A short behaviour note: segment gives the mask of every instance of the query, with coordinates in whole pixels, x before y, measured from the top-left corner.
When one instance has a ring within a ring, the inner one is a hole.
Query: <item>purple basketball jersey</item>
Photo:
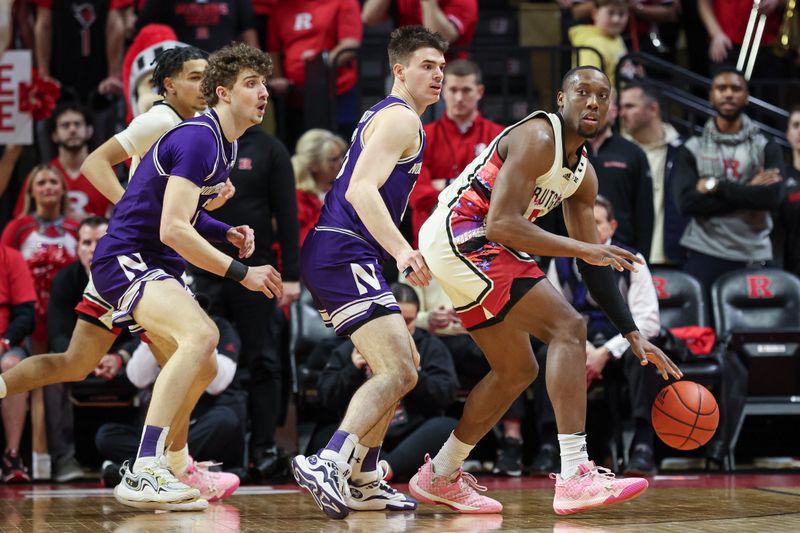
[[[413,110],[405,101],[395,95],[390,95],[366,111],[362,117],[354,133],[352,142],[347,152],[342,168],[331,189],[327,194],[317,227],[337,229],[356,234],[375,247],[381,257],[385,260],[390,257],[368,231],[350,203],[344,197],[349,186],[353,171],[364,148],[363,135],[367,126],[378,112],[392,106],[401,105]],[[396,226],[400,225],[404,213],[407,207],[410,195],[421,169],[423,152],[425,147],[425,135],[420,122],[420,134],[421,140],[419,152],[398,162],[379,192]]]
[[[358,125],[341,171],[326,197],[322,213],[316,227],[305,240],[301,253],[301,274],[326,324],[334,328],[338,335],[346,335],[380,314],[399,312],[399,307],[381,271],[381,264],[390,256],[368,231],[345,196],[353,171],[364,147],[363,132],[376,113],[390,106],[399,105],[411,108],[399,97],[389,96],[365,112]],[[424,132],[420,124],[421,147],[417,153],[398,162],[379,192],[395,224],[399,226],[420,169],[425,143]]]
[[[162,279],[166,276],[179,279],[186,266],[186,261],[171,248],[161,242],[160,227],[166,186],[170,176],[178,176],[189,180],[201,189],[192,223],[199,227],[198,221],[210,218],[202,207],[219,194],[230,174],[237,152],[237,143],[226,141],[215,112],[211,110],[203,115],[184,121],[167,132],[151,147],[137,168],[124,195],[117,205],[110,221],[107,234],[98,242],[92,261],[92,278],[97,291],[107,302],[119,309],[121,298],[125,295],[126,306],[132,308],[139,296],[140,288],[133,288],[150,279]]]

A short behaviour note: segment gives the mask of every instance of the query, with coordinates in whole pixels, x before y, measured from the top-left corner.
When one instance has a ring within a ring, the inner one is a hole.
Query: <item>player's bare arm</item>
[[[598,192],[598,181],[593,166],[589,163],[584,178],[577,191],[563,202],[563,208],[564,218],[570,237],[576,240],[591,245],[582,247],[581,255],[574,255],[592,265],[601,266],[611,266],[620,272],[624,269],[636,271],[634,263],[644,263],[641,259],[627,250],[613,245],[600,244],[593,213],[594,205]]]
[[[410,246],[394,223],[380,195],[379,190],[388,178],[398,161],[415,153],[419,148],[419,118],[414,112],[403,106],[393,106],[379,112],[367,128],[364,135],[364,148],[356,165],[345,197],[351,204],[366,227],[382,247],[396,259],[400,273],[410,266],[414,271],[406,277],[414,286],[426,286],[431,280],[431,275],[421,254]]]
[[[125,191],[114,172],[112,167],[130,158],[116,137],[112,137],[90,154],[81,166],[81,173],[91,182],[93,186],[111,202],[115,204],[121,199]]]
[[[487,218],[486,237],[491,241],[500,243],[514,249],[537,255],[571,257],[581,256],[584,245],[573,239],[556,235],[533,224],[524,216],[535,190],[537,178],[547,173],[553,164],[553,157],[555,146],[552,127],[544,120],[531,120],[510,132],[500,143],[498,148],[500,156],[504,158],[504,162],[495,181]]]
[[[177,176],[170,176],[165,191],[160,230],[160,239],[193,265],[220,276],[225,276],[232,262],[231,258],[218,250],[202,237],[192,225],[191,221],[194,216],[200,195],[200,188],[187,179]],[[269,297],[280,297],[282,290],[280,275],[272,266],[266,265],[259,267],[249,267],[245,278],[240,282],[249,289],[262,292]],[[251,228],[249,238],[242,226],[228,230],[228,240],[238,247],[252,250],[253,244]]]

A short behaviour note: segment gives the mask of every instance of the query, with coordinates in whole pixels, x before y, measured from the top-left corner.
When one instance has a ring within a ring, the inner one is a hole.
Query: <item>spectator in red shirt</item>
[[[68,212],[71,217],[80,220],[90,215],[106,216],[111,206],[110,202],[98,191],[79,170],[89,153],[88,144],[94,133],[89,114],[81,105],[67,102],[58,106],[50,119],[50,134],[52,141],[58,146],[58,155],[49,163],[62,177],[68,191],[67,195],[69,200]],[[24,198],[29,187],[26,181],[17,200],[14,210],[14,217],[19,216],[23,209]]]
[[[710,69],[713,74],[723,66],[730,67],[736,65],[744,39],[746,29],[753,4],[753,0],[698,0],[698,11],[710,38],[708,53],[711,62]],[[785,0],[761,0],[759,12],[767,16],[762,38],[753,74],[755,78],[774,78],[790,72],[789,65],[772,52],[775,47],[767,46],[777,43]]]
[[[273,57],[274,75],[268,84],[275,95],[287,94],[287,132],[283,139],[289,148],[293,146],[304,129],[303,106],[303,90],[306,84],[305,62],[327,51],[328,62],[335,61],[331,66],[336,68],[336,106],[338,130],[348,137],[354,128],[358,118],[356,91],[357,73],[354,61],[355,52],[341,52],[360,47],[363,31],[358,0],[296,0],[292,2],[280,2],[274,6],[269,18],[268,39],[268,50]]]
[[[468,47],[474,37],[478,16],[478,0],[365,0],[363,7],[363,14],[362,19],[365,25],[372,26],[380,24],[387,20],[395,13],[395,26],[422,25],[428,29],[439,33],[454,47]],[[394,11],[391,4],[395,4]]]
[[[323,204],[324,197],[331,187],[341,168],[348,147],[344,139],[324,129],[311,129],[302,135],[297,143],[296,154],[291,158],[295,176],[299,227],[299,240],[301,248],[307,235],[315,226],[319,217]]]
[[[472,61],[459,59],[447,64],[442,93],[446,106],[445,116],[424,126],[426,137],[426,149],[422,169],[410,199],[414,242],[421,226],[433,211],[439,194],[498,135],[503,131],[504,127],[483,117],[478,108],[484,92],[480,67]]]
[[[31,334],[34,328],[36,294],[33,281],[27,264],[19,251],[4,245],[0,245],[0,371],[4,372],[14,366],[26,356],[26,351],[21,345],[24,338]],[[5,429],[5,438],[6,444],[1,465],[3,482],[24,482],[31,480],[20,458],[18,450],[21,439],[26,413],[27,393],[5,397],[5,390],[0,390],[2,401],[2,416]]]

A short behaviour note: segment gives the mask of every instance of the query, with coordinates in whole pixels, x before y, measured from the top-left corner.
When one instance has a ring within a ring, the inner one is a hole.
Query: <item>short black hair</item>
[[[609,84],[610,89],[611,85],[610,81],[605,73],[600,68],[590,65],[584,65],[580,66],[577,66],[569,70],[563,77],[561,83],[561,90],[566,91],[569,82],[573,75],[580,71],[585,70],[591,70],[596,71],[600,73],[607,79]]]
[[[397,63],[405,64],[416,50],[423,48],[433,48],[439,51],[443,54],[447,52],[449,44],[440,34],[418,25],[411,26],[403,26],[396,29],[391,33],[388,48],[388,53],[390,68]]]
[[[106,217],[98,215],[93,215],[83,219],[80,224],[78,228],[78,233],[85,226],[92,228],[98,227],[102,225],[106,225],[110,222]]]
[[[180,73],[184,65],[187,61],[199,59],[208,59],[208,53],[198,48],[192,46],[169,48],[161,52],[152,63],[156,65],[152,75],[152,86],[157,89],[159,94],[163,95],[167,92],[163,81],[168,77],[173,77]]]
[[[420,303],[417,293],[411,286],[396,282],[391,284],[390,288],[395,298],[398,303],[414,303],[419,309]]]
[[[736,68],[726,64],[723,64],[713,69],[712,68],[711,77],[712,80],[720,75],[725,74],[734,74],[740,77],[744,80],[746,85],[748,84],[747,79],[742,71]]]
[[[48,121],[48,133],[51,135],[55,132],[58,119],[64,114],[68,112],[74,112],[81,114],[87,126],[92,126],[92,117],[87,108],[77,101],[63,101],[57,105],[50,118]]]
[[[654,102],[660,104],[660,93],[654,88],[652,84],[639,81],[632,81],[625,84],[622,89],[622,92],[633,89],[637,89],[641,90],[643,98],[647,104]]]

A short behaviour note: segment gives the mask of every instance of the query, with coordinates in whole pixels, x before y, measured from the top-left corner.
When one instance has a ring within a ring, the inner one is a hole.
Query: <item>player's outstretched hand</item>
[[[241,259],[250,257],[254,251],[254,230],[246,225],[232,227],[227,233],[227,238],[229,242],[238,248],[239,252],[239,258]]]
[[[253,292],[263,292],[267,297],[272,298],[276,297],[280,298],[283,292],[283,286],[280,273],[270,265],[264,265],[255,267],[249,267],[246,276],[240,283]]]
[[[677,366],[663,351],[643,337],[637,330],[625,335],[631,346],[631,349],[635,356],[639,358],[642,366],[652,363],[656,365],[657,369],[661,374],[664,380],[668,380],[670,375],[677,379],[681,379],[683,374]]]
[[[585,262],[597,266],[611,266],[615,269],[621,272],[624,268],[634,272],[638,271],[633,263],[643,264],[642,260],[634,254],[629,251],[614,245],[605,245],[593,244],[588,246],[581,257]]]
[[[397,260],[398,271],[407,279],[412,286],[421,287],[429,285],[432,278],[432,274],[428,268],[424,258],[419,251],[409,248],[408,250],[398,255]]]

